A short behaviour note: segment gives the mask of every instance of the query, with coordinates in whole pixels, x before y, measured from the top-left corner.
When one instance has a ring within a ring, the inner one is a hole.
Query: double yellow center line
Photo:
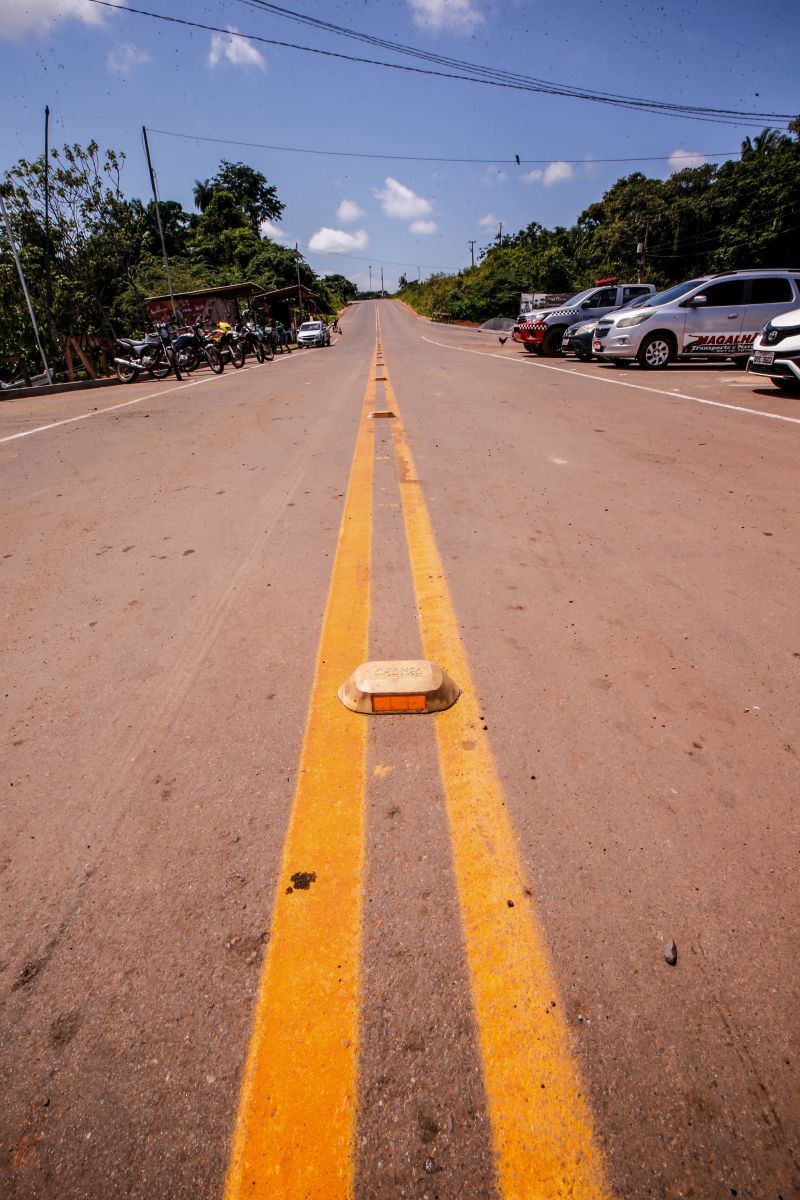
[[[434,718],[494,1150],[499,1195],[505,1200],[598,1200],[609,1195],[586,1101],[582,1094],[544,938],[538,924],[488,739],[483,731],[470,672],[424,497],[383,357],[379,333],[365,396],[322,632],[299,773],[241,1097],[226,1188],[226,1200],[351,1200],[354,1186],[366,737],[369,722],[343,708],[336,696],[337,687],[368,654],[372,495],[373,423],[367,418],[375,399],[376,360],[380,359],[388,405],[397,416],[391,428],[425,656],[443,666],[463,689],[458,705]]]

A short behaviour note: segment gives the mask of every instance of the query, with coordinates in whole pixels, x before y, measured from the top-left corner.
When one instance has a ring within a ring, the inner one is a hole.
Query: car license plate
[[[774,357],[774,352],[762,352],[755,352],[753,356],[753,361],[755,365],[759,365],[768,366],[773,365]]]

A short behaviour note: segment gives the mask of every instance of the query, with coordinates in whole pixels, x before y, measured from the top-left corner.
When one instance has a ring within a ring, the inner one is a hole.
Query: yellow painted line
[[[388,403],[398,416],[391,426],[425,657],[439,664],[464,689],[457,705],[435,717],[440,766],[447,807],[456,877],[500,1191],[503,1200],[595,1200],[611,1196],[604,1177],[604,1166],[575,1063],[544,936],[537,918],[489,741],[482,728],[475,689],[431,523],[390,380],[385,385]]]
[[[246,1065],[225,1191],[225,1200],[350,1200],[353,1194],[364,825],[366,721],[351,714],[337,699],[337,687],[368,654],[374,424],[365,418],[374,404],[374,383],[366,390],[323,624],[298,776],[274,906],[269,942]],[[296,872],[316,873],[308,888],[287,891]]]

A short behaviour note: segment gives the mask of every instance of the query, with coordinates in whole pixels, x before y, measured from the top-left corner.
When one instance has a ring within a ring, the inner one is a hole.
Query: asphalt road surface
[[[0,955],[0,1194],[13,1200],[421,1198],[787,1200],[800,1194],[798,1054],[798,679],[800,675],[800,403],[723,364],[648,372],[533,358],[496,335],[430,324],[391,301],[352,305],[333,344],[234,372],[0,404],[2,639],[2,951]],[[456,705],[439,714],[358,716],[341,705],[335,690],[363,660],[435,660],[462,690]]]

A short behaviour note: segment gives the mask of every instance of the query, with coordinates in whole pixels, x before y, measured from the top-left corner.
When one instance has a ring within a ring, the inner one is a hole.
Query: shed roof
[[[292,298],[297,296],[298,292],[298,285],[294,284],[287,287],[266,292],[264,294],[265,299],[279,300]],[[317,294],[303,285],[299,285],[299,290],[304,298],[313,299],[317,299]]]
[[[194,299],[207,296],[211,297],[250,298],[263,297],[268,294],[261,286],[251,282],[213,287],[178,293],[174,293],[174,300]],[[171,295],[148,296],[147,301],[171,301]]]

